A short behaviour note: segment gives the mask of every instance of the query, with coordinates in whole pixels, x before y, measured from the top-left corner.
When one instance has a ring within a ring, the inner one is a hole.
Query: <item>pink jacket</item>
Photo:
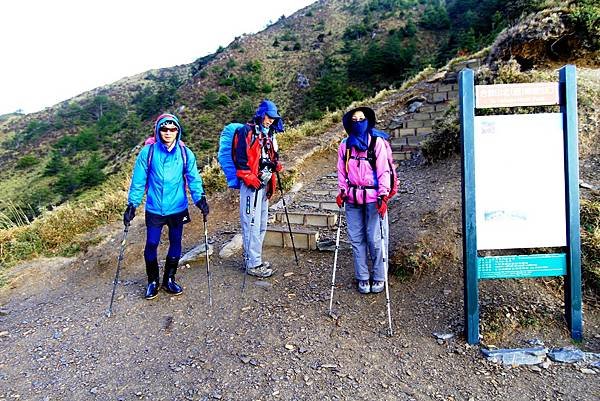
[[[347,194],[349,203],[360,204],[376,202],[378,196],[389,194],[390,172],[384,140],[380,138],[376,143],[375,147],[378,188],[363,188],[366,187],[373,187],[375,184],[374,175],[370,164],[367,158],[367,151],[360,152],[355,149],[351,149],[351,157],[347,164],[348,170],[346,172],[346,138],[339,144],[337,168],[339,189],[344,191]],[[373,140],[373,137],[369,136],[369,141]]]

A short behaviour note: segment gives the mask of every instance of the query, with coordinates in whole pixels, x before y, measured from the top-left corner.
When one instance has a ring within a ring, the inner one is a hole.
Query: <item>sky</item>
[[[2,0],[0,4],[0,14],[3,18],[0,27],[0,115],[21,109],[25,114],[38,111],[84,92],[151,69],[191,63],[198,58],[215,52],[219,46],[227,46],[235,37],[260,31],[283,15],[290,16],[296,11],[314,2],[314,0],[216,0],[99,0],[94,2],[85,0]]]

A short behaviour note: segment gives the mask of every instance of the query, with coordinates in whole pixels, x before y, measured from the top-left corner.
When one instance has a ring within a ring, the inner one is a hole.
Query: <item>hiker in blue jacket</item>
[[[145,293],[145,299],[152,299],[157,296],[159,289],[159,271],[157,251],[163,226],[167,225],[169,229],[169,245],[164,270],[162,288],[169,293],[179,295],[184,290],[174,280],[182,250],[183,225],[190,221],[186,191],[186,185],[189,189],[193,201],[205,217],[209,214],[209,209],[201,178],[198,172],[195,154],[181,142],[182,128],[177,117],[171,114],[161,114],[154,123],[154,139],[147,140],[136,160],[128,196],[128,204],[123,217],[124,225],[128,226],[135,215],[136,210],[146,192],[145,220],[147,232],[144,254],[148,283]]]

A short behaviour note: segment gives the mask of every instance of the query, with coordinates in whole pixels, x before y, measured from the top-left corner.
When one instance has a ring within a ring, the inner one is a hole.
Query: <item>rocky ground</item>
[[[123,228],[118,222],[99,231],[106,240],[76,258],[33,261],[12,270],[12,283],[0,292],[0,400],[269,400],[378,399],[401,400],[591,400],[600,398],[599,369],[587,363],[566,364],[549,362],[528,366],[505,366],[486,360],[480,350],[492,345],[499,347],[526,347],[543,342],[549,348],[572,345],[562,314],[562,292],[555,280],[496,280],[481,283],[482,345],[467,345],[462,334],[462,267],[460,261],[460,162],[456,158],[431,166],[401,166],[402,191],[391,207],[393,259],[405,251],[419,260],[411,278],[390,277],[390,290],[394,335],[388,338],[385,294],[361,296],[355,289],[350,249],[340,251],[334,301],[335,320],[328,313],[333,252],[299,251],[300,265],[296,267],[291,249],[265,248],[265,257],[277,267],[273,277],[264,281],[249,277],[244,294],[240,290],[243,276],[241,255],[230,259],[211,258],[213,306],[209,307],[205,264],[201,261],[180,269],[177,278],[186,291],[176,298],[163,292],[153,301],[143,300],[145,273],[141,255],[144,241],[143,218],[136,218],[127,239],[127,246],[112,316],[106,316]],[[217,251],[238,231],[236,192],[212,196],[209,226],[210,241]],[[590,353],[600,353],[600,313],[597,305],[585,303],[584,341],[576,346]],[[336,155],[332,151],[313,156],[300,177],[306,188],[317,188]],[[184,246],[188,250],[204,240],[201,216],[193,209],[192,223],[186,227]]]

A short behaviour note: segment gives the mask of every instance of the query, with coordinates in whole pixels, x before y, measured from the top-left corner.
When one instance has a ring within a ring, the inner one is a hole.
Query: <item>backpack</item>
[[[230,123],[225,126],[220,135],[218,157],[218,161],[225,175],[227,182],[229,188],[239,189],[241,185],[240,180],[236,174],[237,170],[234,161],[234,139],[236,130],[244,126],[244,124],[238,123]]]
[[[148,172],[149,172],[154,151],[154,145],[156,142],[156,136],[150,136],[145,140],[144,145],[151,145],[148,152],[147,160]],[[179,146],[180,150],[182,154],[183,164],[183,172],[182,172],[184,180],[185,185],[187,188],[187,182],[185,174],[187,170],[187,153],[185,149],[185,145],[182,141],[178,140],[177,142]],[[146,184],[146,192],[148,188],[148,181]],[[149,174],[147,174],[147,182],[149,177]]]
[[[386,135],[383,139],[390,172],[390,191],[388,195],[388,199],[391,199],[398,191],[399,186],[396,168],[394,161],[390,143]],[[379,136],[371,135],[371,139],[367,151],[367,156],[366,158],[370,165],[373,172],[375,185],[373,187],[378,188],[378,182],[376,168],[376,161],[375,146]],[[351,149],[347,147],[345,158],[346,172],[348,172],[348,164],[350,157]]]

